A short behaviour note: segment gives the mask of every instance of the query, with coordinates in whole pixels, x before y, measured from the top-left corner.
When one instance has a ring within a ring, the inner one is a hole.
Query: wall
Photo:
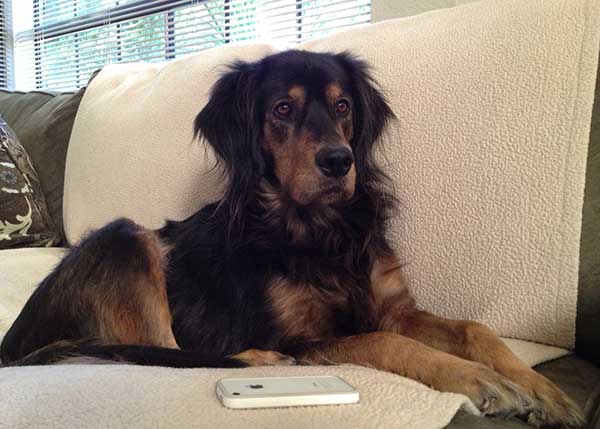
[[[437,9],[453,7],[459,5],[473,2],[478,0],[372,0],[371,3],[372,22],[377,22],[387,19],[410,16]]]

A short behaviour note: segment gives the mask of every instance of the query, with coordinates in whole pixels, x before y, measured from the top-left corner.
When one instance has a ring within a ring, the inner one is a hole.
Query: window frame
[[[14,70],[14,39],[12,17],[12,4],[11,0],[0,0],[0,89],[12,89],[15,81]]]

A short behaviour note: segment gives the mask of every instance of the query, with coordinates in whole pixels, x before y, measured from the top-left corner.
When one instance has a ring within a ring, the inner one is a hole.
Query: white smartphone
[[[225,407],[237,409],[281,407],[316,405],[349,404],[359,402],[359,393],[349,384],[337,376],[292,376],[288,377],[229,378],[225,378],[218,381],[216,387],[216,394]]]

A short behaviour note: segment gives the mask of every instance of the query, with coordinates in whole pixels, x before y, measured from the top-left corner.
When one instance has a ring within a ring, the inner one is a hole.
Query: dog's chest
[[[344,330],[342,325],[351,325],[353,317],[350,293],[342,288],[324,288],[309,284],[295,284],[282,277],[277,277],[270,281],[267,288],[267,300],[276,325],[280,332],[282,341],[289,342],[329,337],[341,334],[340,329]]]

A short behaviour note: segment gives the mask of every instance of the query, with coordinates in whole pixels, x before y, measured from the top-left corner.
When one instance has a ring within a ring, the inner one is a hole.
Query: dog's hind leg
[[[99,337],[106,342],[114,344],[144,344],[179,349],[171,328],[172,321],[167,297],[165,271],[167,263],[168,247],[161,242],[154,232],[140,227],[130,222],[125,221],[124,229],[126,242],[121,244],[122,260],[120,267],[117,260],[110,261],[107,268],[115,271],[106,273],[107,277],[102,280],[101,293],[92,293],[90,297],[94,311]]]
[[[95,338],[102,344],[134,344],[178,348],[171,326],[171,319],[166,292],[165,271],[168,250],[152,231],[147,230],[126,219],[119,219],[92,233],[82,240],[39,285],[4,338],[0,350],[4,364],[13,361],[56,341]]]

